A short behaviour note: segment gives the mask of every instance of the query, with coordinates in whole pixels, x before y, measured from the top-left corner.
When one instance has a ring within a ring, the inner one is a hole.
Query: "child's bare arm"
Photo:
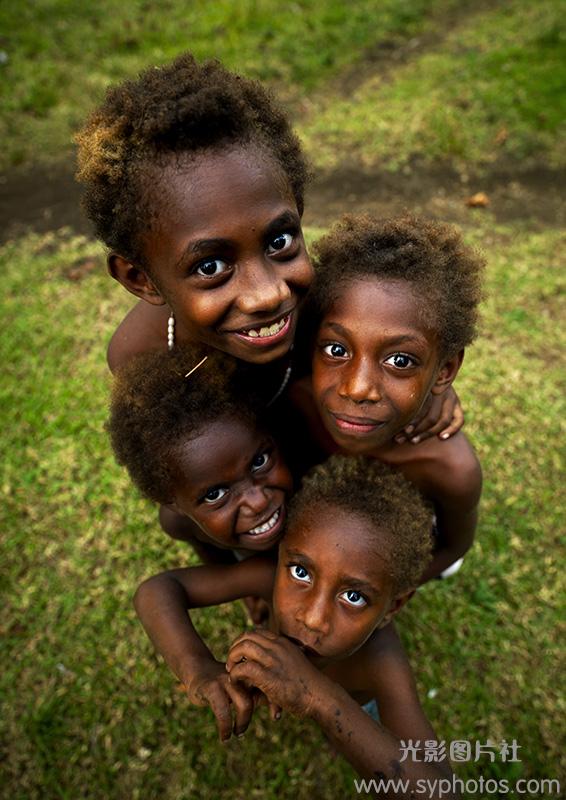
[[[254,558],[234,565],[195,567],[168,571],[155,576],[142,583],[135,594],[134,605],[146,632],[171,669],[186,687],[189,699],[197,705],[210,705],[215,715],[220,736],[223,740],[229,738],[232,728],[232,705],[235,710],[234,733],[239,734],[247,727],[253,708],[253,703],[248,692],[230,683],[223,663],[218,662],[197,633],[187,612],[188,609],[218,604],[254,594],[270,598],[274,567],[270,559]]]
[[[418,417],[394,439],[399,443],[409,440],[412,444],[416,444],[436,435],[443,440],[448,439],[459,431],[464,426],[464,412],[455,389],[451,386],[440,395],[431,395],[430,399]]]
[[[430,786],[438,786],[438,780],[450,778],[451,770],[446,762],[402,761],[401,739],[424,744],[424,740],[434,740],[434,733],[419,704],[410,668],[394,631],[386,634],[391,640],[386,653],[374,663],[375,678],[373,682],[379,706],[384,705],[383,725],[375,723],[340,685],[318,670],[292,642],[267,631],[244,633],[232,646],[227,663],[232,682],[242,681],[261,690],[271,702],[299,717],[308,717],[316,721],[333,744],[364,778],[407,780],[407,790],[403,794],[398,783],[396,790],[379,796],[412,798],[417,780],[430,780]],[[453,797],[444,782],[442,797]]]
[[[167,349],[167,324],[168,310],[163,306],[154,306],[140,299],[124,318],[114,333],[109,343],[107,353],[107,363],[113,374],[134,357],[143,353]]]
[[[481,466],[472,448],[461,433],[460,436],[446,443],[439,443],[438,447],[452,452],[436,466],[431,489],[424,492],[434,502],[436,517],[436,527],[437,541],[432,561],[420,581],[424,582],[438,575],[466,553],[473,543],[478,517],[478,507],[481,494],[482,482]]]

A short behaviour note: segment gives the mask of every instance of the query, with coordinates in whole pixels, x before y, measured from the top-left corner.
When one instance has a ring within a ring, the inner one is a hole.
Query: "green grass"
[[[487,166],[501,157],[522,165],[526,159],[542,157],[554,165],[564,165],[564,150],[560,146],[566,112],[563,88],[566,81],[566,46],[562,21],[566,7],[564,0],[500,0],[490,6],[455,0],[362,0],[351,4],[335,1],[300,0],[284,7],[273,0],[223,0],[217,3],[139,0],[125,4],[109,0],[90,5],[73,0],[39,0],[31,5],[5,0],[0,9],[1,48],[8,60],[0,64],[0,102],[1,167],[70,157],[72,136],[108,87],[152,64],[163,64],[188,48],[200,59],[217,56],[229,67],[272,84],[292,112],[315,164],[328,167],[352,158],[364,164],[383,164],[395,170],[415,157]],[[418,45],[402,63],[395,60],[395,46],[409,40]],[[368,70],[365,55],[379,56],[378,68]],[[346,69],[349,79],[341,91],[340,77]],[[427,43],[430,32],[436,30],[436,38]]]
[[[134,616],[130,598],[140,578],[190,559],[187,547],[167,540],[157,525],[154,507],[138,498],[122,471],[114,464],[104,432],[108,384],[103,346],[131,301],[105,274],[100,247],[65,230],[8,243],[0,253],[4,277],[1,406],[3,416],[1,485],[4,541],[3,665],[0,690],[6,702],[0,724],[5,759],[3,796],[25,800],[60,798],[260,799],[353,797],[352,772],[341,760],[332,760],[317,729],[288,718],[275,725],[261,714],[245,739],[219,745],[210,713],[189,707],[165,667],[159,663]],[[565,238],[554,230],[533,234],[516,227],[497,227],[488,216],[477,215],[479,226],[467,234],[490,254],[483,338],[469,351],[459,385],[468,418],[468,432],[476,444],[485,469],[485,494],[477,543],[458,578],[424,587],[399,621],[430,719],[443,739],[518,739],[521,764],[471,764],[458,769],[462,777],[559,777],[561,759],[560,730],[564,708],[559,692],[558,624],[563,576],[558,554],[561,485],[558,445],[566,414],[559,386],[560,267]],[[219,657],[246,621],[238,605],[202,611],[198,621]],[[74,282],[66,276],[78,259],[92,256],[101,260],[99,269]]]
[[[112,0],[86,4],[77,0],[38,0],[32,4],[5,0],[0,9],[1,49],[7,54],[8,62],[0,66],[0,99],[3,109],[0,132],[4,145],[0,158],[0,167],[40,158],[51,161],[69,153],[72,134],[100,99],[105,88],[151,65],[164,63],[189,48],[199,60],[218,56],[228,67],[276,85],[283,95],[293,94],[295,101],[325,79],[362,56],[366,48],[395,37],[406,37],[422,29],[432,8],[453,6],[456,0],[362,0],[351,5],[333,0],[299,0],[285,6],[275,0],[222,0],[212,3],[200,0],[194,2],[138,0],[125,4]]]
[[[0,740],[4,758],[0,796],[13,800],[110,799],[297,800],[354,796],[351,770],[340,760],[332,760],[316,728],[285,717],[277,726],[260,714],[246,738],[220,746],[209,712],[189,707],[135,620],[130,598],[142,577],[189,560],[188,548],[167,540],[157,525],[155,508],[140,499],[112,458],[104,430],[109,383],[104,346],[131,301],[105,274],[101,247],[64,229],[7,243],[0,251],[3,280],[0,403],[2,414],[0,474],[3,590]],[[485,168],[500,159],[520,167],[534,158],[556,166],[564,163],[558,144],[563,116],[563,5],[553,0],[503,0],[492,6],[448,0],[362,0],[358,3],[300,1],[286,6],[267,0],[208,3],[39,0],[32,4],[5,0],[0,9],[0,48],[9,58],[0,68],[2,166],[70,158],[70,136],[108,85],[190,47],[201,59],[214,53],[232,67],[269,81],[286,99],[317,165],[331,165],[345,159],[397,168],[415,158],[448,161],[463,170]],[[484,249],[489,259],[483,335],[469,352],[458,385],[467,414],[467,428],[484,464],[485,490],[477,542],[458,578],[424,587],[403,613],[401,626],[428,715],[442,739],[519,740],[521,764],[462,764],[460,777],[564,777],[558,626],[563,618],[564,578],[558,549],[564,499],[560,445],[566,412],[561,392],[564,235],[551,228],[531,232],[521,224],[497,225],[490,211],[470,211],[467,238]],[[219,657],[246,622],[238,605],[200,612],[199,623]],[[403,62],[368,57],[417,35],[422,39]],[[99,260],[99,269],[71,281],[68,270],[87,256]],[[358,77],[359,88],[350,98],[345,96]]]
[[[353,156],[366,165],[383,165],[396,170],[416,156],[427,161],[448,160],[463,169],[487,167],[499,158],[523,167],[527,159],[544,158],[556,167],[566,165],[562,143],[566,118],[566,35],[562,24],[566,7],[563,2],[532,2],[528,0],[510,0],[470,16],[448,31],[443,42],[419,53],[384,77],[380,72],[370,73],[348,97],[322,94],[312,102],[309,115],[301,121],[299,129],[320,165],[333,166]]]

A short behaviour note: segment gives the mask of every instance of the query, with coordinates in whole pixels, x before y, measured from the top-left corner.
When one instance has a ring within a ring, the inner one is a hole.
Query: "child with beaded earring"
[[[405,474],[435,506],[435,556],[421,580],[455,571],[473,541],[482,481],[479,461],[462,431],[450,438],[434,437],[414,446],[406,441],[403,428],[435,397],[440,397],[449,389],[462,363],[465,348],[474,339],[484,260],[465,245],[458,231],[445,224],[408,216],[385,220],[364,215],[347,216],[316,244],[316,276],[311,296],[315,333],[312,360],[312,375],[293,386],[294,401],[306,416],[319,446],[326,454],[337,451],[374,457]]]
[[[289,355],[303,298],[312,280],[312,269],[302,236],[301,223],[308,170],[299,142],[282,110],[261,84],[231,72],[214,60],[200,64],[187,52],[168,65],[147,70],[136,79],[112,88],[78,135],[78,178],[84,185],[83,204],[99,238],[108,246],[108,272],[139,300],[115,331],[108,348],[108,362],[113,371],[140,352],[169,350],[177,343],[200,343],[226,352],[237,358],[260,366],[257,377],[267,398],[280,394],[290,378]],[[421,423],[433,433],[458,430],[463,420],[455,396]]]
[[[273,718],[278,719],[281,709],[316,722],[334,746],[362,776],[382,779],[387,793],[387,779],[398,779],[403,793],[379,795],[411,797],[419,780],[437,788],[442,781],[443,797],[453,797],[448,763],[428,763],[419,753],[413,762],[402,758],[403,740],[413,740],[418,748],[436,737],[420,706],[411,669],[391,621],[413,593],[431,556],[432,513],[416,488],[400,475],[378,461],[337,455],[313,469],[291,502],[287,530],[280,544],[277,565],[259,555],[233,566],[206,566],[171,570],[149,579],[140,586],[135,597],[136,610],[153,643],[182,682],[192,703],[212,707],[221,739],[245,733],[260,693],[268,700]],[[230,647],[225,665],[215,659],[196,632],[186,610],[233,600],[249,593],[258,594],[270,604],[269,628],[243,633]]]
[[[99,238],[108,246],[108,272],[139,300],[113,334],[108,350],[108,363],[113,372],[138,353],[171,349],[177,344],[194,343],[216,348],[257,367],[252,379],[271,402],[281,396],[291,379],[290,354],[301,305],[314,275],[300,228],[308,170],[299,142],[283,112],[261,84],[230,72],[215,60],[199,64],[188,52],[166,66],[148,69],[137,78],[111,89],[77,136],[79,169],[77,176],[84,186],[83,204]],[[412,436],[455,432],[464,422],[456,396],[447,394],[418,422],[411,420]],[[159,512],[161,527],[175,539],[192,538],[185,518],[164,505]]]

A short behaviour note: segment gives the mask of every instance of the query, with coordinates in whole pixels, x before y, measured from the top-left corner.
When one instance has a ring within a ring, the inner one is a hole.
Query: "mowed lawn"
[[[260,711],[246,737],[221,746],[209,711],[190,707],[150,645],[134,615],[131,598],[139,580],[161,569],[191,562],[190,549],[167,539],[157,524],[155,507],[138,497],[112,456],[104,429],[109,385],[104,346],[132,301],[105,273],[103,249],[96,243],[63,229],[10,241],[0,249],[3,377],[0,382],[2,474],[2,646],[0,740],[4,752],[0,796],[13,800],[142,798],[215,800],[354,797],[353,773],[343,761],[332,757],[316,727],[285,716],[274,724]],[[289,91],[289,101],[310,151],[328,167],[335,133],[328,120],[344,119],[344,137],[362,164],[382,159],[393,168],[409,163],[411,154],[487,169],[502,147],[505,158],[559,165],[557,105],[552,101],[558,50],[563,47],[557,3],[516,1],[482,6],[459,21],[467,38],[459,49],[454,33],[433,39],[433,50],[404,60],[382,84],[370,79],[362,55],[386,41],[399,46],[439,29],[445,14],[458,12],[458,3],[363,2],[360,13],[340,14],[340,4],[297,3],[294,15],[271,2],[210,4],[198,3],[191,36],[180,34],[171,21],[182,19],[181,3],[170,3],[170,15],[158,14],[158,3],[132,4],[135,20],[129,28],[110,1],[87,13],[79,3],[45,0],[18,17],[11,2],[1,12],[8,23],[6,76],[13,82],[12,106],[4,108],[5,164],[30,163],[41,155],[56,160],[68,146],[68,137],[104,85],[153,61],[165,60],[195,41],[200,57],[210,50],[210,32],[218,30],[218,56]],[[564,582],[560,546],[564,527],[561,446],[566,414],[561,378],[564,364],[564,234],[556,228],[513,222],[500,225],[489,208],[471,212],[464,236],[487,255],[488,265],[481,339],[468,351],[457,386],[466,410],[466,429],[484,465],[485,489],[477,541],[458,577],[424,586],[398,620],[427,712],[441,740],[518,741],[520,763],[482,760],[458,765],[458,776],[470,778],[564,778],[560,629],[564,616]],[[219,658],[247,622],[242,608],[237,604],[198,612],[197,622]],[[348,113],[340,86],[358,67],[364,71],[358,102],[368,103],[366,124],[380,136],[360,136],[361,120]],[[465,71],[469,105],[458,107],[450,80],[457,68]],[[426,137],[431,122],[457,134],[456,118],[469,129],[462,139]],[[443,108],[452,127],[437,123],[427,76],[436,68],[437,110]],[[520,28],[519,50],[530,48],[527,62],[512,55],[512,32]],[[393,116],[376,114],[384,96],[397,105]],[[511,102],[507,93],[522,90],[529,103]],[[427,99],[421,117],[414,116],[420,90]],[[374,32],[363,20],[380,9]],[[398,123],[412,109],[410,132]],[[79,86],[87,78],[93,81],[89,97]],[[47,67],[43,84],[32,62]],[[61,80],[73,63],[76,78]],[[259,46],[269,40],[269,59]],[[97,35],[87,38],[93,18]],[[424,135],[413,134],[420,119]]]

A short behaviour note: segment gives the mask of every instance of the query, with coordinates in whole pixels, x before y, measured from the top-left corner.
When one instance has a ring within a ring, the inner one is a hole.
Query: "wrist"
[[[307,712],[307,716],[317,723],[323,730],[332,725],[335,718],[335,712],[337,707],[343,702],[344,697],[350,697],[341,686],[320,672],[316,682],[312,687],[311,692],[311,700]]]
[[[202,679],[209,676],[213,672],[224,671],[224,665],[216,660],[211,654],[207,655],[199,655],[188,658],[186,657],[179,663],[174,671],[182,684],[186,687],[187,691],[191,692]]]

